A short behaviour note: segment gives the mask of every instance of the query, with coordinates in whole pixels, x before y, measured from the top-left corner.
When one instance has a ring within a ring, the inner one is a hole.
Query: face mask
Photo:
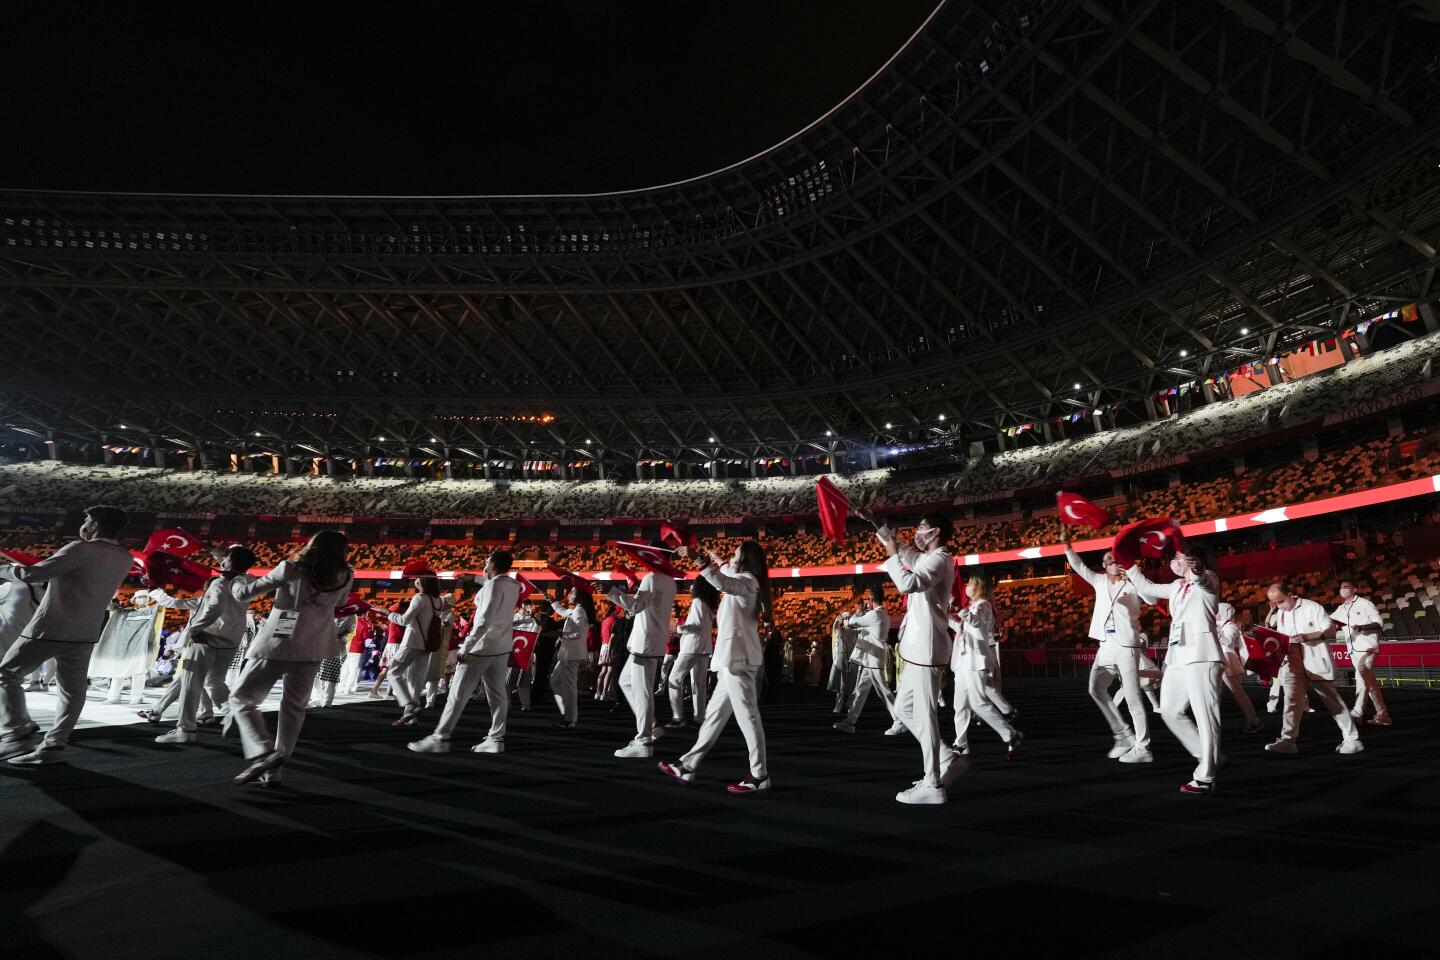
[[[1339,592],[1340,596],[1344,599],[1348,600],[1355,596],[1355,592],[1352,588],[1346,587],[1342,587]]]
[[[1185,570],[1178,557],[1172,559],[1170,562],[1170,569],[1177,577],[1181,577],[1185,576]]]
[[[923,531],[917,530],[914,536],[914,543],[917,549],[922,550],[926,550],[938,535],[938,531],[933,529],[929,529]]]

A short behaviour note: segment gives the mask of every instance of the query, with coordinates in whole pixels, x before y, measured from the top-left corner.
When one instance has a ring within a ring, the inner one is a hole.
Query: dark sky
[[[839,102],[879,67],[921,23],[938,0],[573,0],[486,0],[382,5],[383,16],[365,4],[84,3],[26,0],[6,6],[0,96],[0,187],[238,193],[473,194],[598,191],[647,186],[697,175],[745,158],[790,135]]]

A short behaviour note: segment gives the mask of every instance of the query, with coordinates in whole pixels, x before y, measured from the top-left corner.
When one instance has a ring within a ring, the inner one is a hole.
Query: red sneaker
[[[748,776],[737,782],[728,786],[727,791],[732,794],[752,794],[770,790],[770,777],[758,779]]]
[[[1181,786],[1180,791],[1182,794],[1193,795],[1208,795],[1214,793],[1214,786],[1213,782],[1202,782],[1193,780]]]

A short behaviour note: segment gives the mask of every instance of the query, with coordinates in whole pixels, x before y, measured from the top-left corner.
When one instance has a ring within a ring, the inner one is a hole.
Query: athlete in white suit
[[[589,591],[571,586],[566,595],[567,605],[555,600],[551,608],[563,619],[561,632],[556,642],[554,665],[551,670],[550,685],[561,719],[557,725],[564,729],[573,728],[578,722],[578,673],[581,662],[589,659],[587,646],[590,626],[596,619],[593,599]]]
[[[1089,679],[1089,694],[1100,710],[1112,733],[1113,745],[1106,757],[1128,763],[1152,762],[1149,722],[1139,674],[1144,660],[1144,643],[1139,623],[1140,595],[1109,550],[1102,557],[1103,573],[1090,570],[1070,544],[1070,527],[1066,526],[1064,532],[1067,559],[1073,571],[1093,589],[1095,596],[1088,636],[1099,643]],[[1118,677],[1135,729],[1124,721],[1111,698],[1109,689]]]
[[[1363,748],[1355,722],[1339,694],[1334,682],[1335,668],[1326,638],[1335,629],[1321,604],[1299,597],[1288,585],[1277,582],[1268,587],[1267,596],[1273,608],[1270,619],[1273,628],[1289,637],[1289,676],[1286,707],[1280,738],[1265,747],[1268,752],[1285,755],[1298,754],[1299,730],[1308,700],[1306,688],[1313,688],[1341,731],[1342,741],[1336,748],[1337,753],[1350,754],[1361,752]]]
[[[671,576],[650,572],[643,579],[634,593],[626,593],[617,587],[611,590],[609,597],[612,602],[628,611],[634,617],[627,647],[630,655],[622,671],[620,687],[636,716],[636,736],[627,745],[615,751],[615,756],[622,758],[647,758],[653,756],[653,742],[663,731],[656,727],[654,699],[659,665],[665,654],[676,591],[675,581]]]
[[[834,724],[834,729],[847,733],[854,733],[856,724],[871,691],[877,691],[893,723],[895,710],[895,697],[884,681],[884,662],[889,655],[888,641],[891,619],[884,607],[884,594],[882,585],[872,584],[862,601],[862,610],[846,617],[845,625],[855,636],[850,659],[858,666],[857,680],[847,713],[842,719]]]
[[[1391,726],[1392,722],[1385,698],[1373,672],[1383,626],[1379,612],[1373,602],[1359,595],[1354,582],[1346,580],[1339,585],[1341,603],[1331,614],[1331,620],[1340,625],[1337,635],[1347,643],[1355,673],[1356,699],[1350,715],[1357,721],[1376,726]],[[1364,717],[1367,700],[1374,705],[1376,713],[1372,719],[1365,721]]]
[[[1217,621],[1224,658],[1223,679],[1246,721],[1242,733],[1247,735],[1257,733],[1263,729],[1250,698],[1243,684],[1248,653],[1241,630],[1234,622],[1234,608],[1230,603],[1220,602],[1217,609]]]
[[[995,629],[994,609],[989,598],[989,586],[981,577],[971,577],[968,584],[969,605],[956,611],[949,625],[956,632],[950,664],[955,677],[955,749],[963,754],[969,754],[968,735],[972,714],[979,717],[996,732],[1007,745],[1007,758],[1014,758],[1024,735],[1015,729],[992,701],[985,680],[995,665],[992,652]]]
[[[914,532],[914,547],[901,547],[889,527],[881,527],[876,534],[889,555],[883,566],[898,590],[907,597],[908,605],[900,633],[899,654],[905,663],[896,697],[896,718],[920,741],[923,775],[909,788],[897,793],[896,800],[908,804],[942,804],[947,801],[946,788],[969,767],[966,758],[942,743],[937,705],[944,671],[950,660],[952,645],[947,619],[955,570],[953,560],[943,547],[950,533],[949,521],[928,517],[921,520]]]
[[[714,615],[721,598],[710,581],[700,576],[691,582],[691,601],[684,624],[679,627],[679,652],[669,673],[667,685],[672,720],[665,726],[676,728],[686,726],[684,689],[687,679],[690,685],[692,708],[690,725],[698,726],[704,718],[708,697],[708,675],[713,648],[713,627]]]
[[[717,635],[713,658],[717,680],[714,696],[710,699],[695,746],[674,763],[659,763],[662,773],[683,783],[689,783],[733,714],[748,748],[749,774],[726,788],[730,794],[753,795],[771,789],[765,738],[759,708],[759,674],[763,664],[763,651],[758,632],[759,618],[772,615],[767,561],[758,541],[743,540],[727,564],[711,550],[707,558],[698,558],[700,573],[721,595],[717,613]],[[676,553],[684,558],[698,552],[695,548],[680,547]]]
[[[1161,586],[1145,578],[1137,564],[1128,574],[1143,599],[1152,604],[1164,598],[1169,604],[1171,628],[1161,689],[1162,715],[1173,734],[1198,761],[1191,781],[1181,786],[1181,793],[1202,795],[1212,793],[1220,759],[1220,731],[1219,694],[1224,658],[1217,627],[1219,581],[1203,551],[1192,545],[1171,559],[1171,568],[1178,580]]]

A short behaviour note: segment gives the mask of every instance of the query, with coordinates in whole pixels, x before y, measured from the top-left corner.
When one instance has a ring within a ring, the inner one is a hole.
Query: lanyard
[[[1116,633],[1115,609],[1117,600],[1124,596],[1128,583],[1128,579],[1122,577],[1118,591],[1110,594],[1110,583],[1106,582],[1106,591],[1109,601],[1109,609],[1105,624],[1105,633]]]

